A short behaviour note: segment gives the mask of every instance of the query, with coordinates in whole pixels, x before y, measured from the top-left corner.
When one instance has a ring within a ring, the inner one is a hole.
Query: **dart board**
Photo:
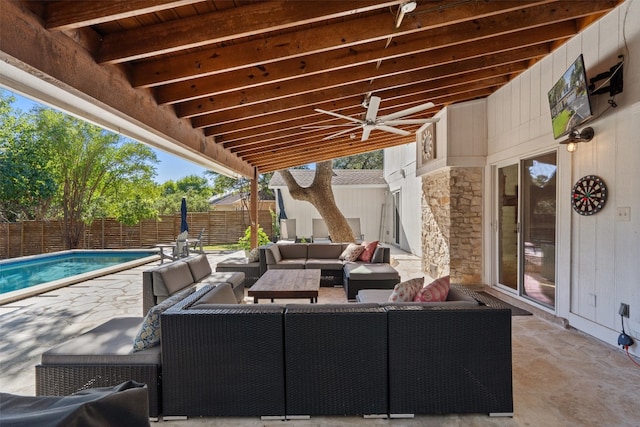
[[[571,200],[573,208],[578,214],[587,216],[592,215],[600,211],[604,207],[607,196],[606,184],[597,176],[593,175],[588,175],[579,179],[574,186],[572,192],[572,200]]]

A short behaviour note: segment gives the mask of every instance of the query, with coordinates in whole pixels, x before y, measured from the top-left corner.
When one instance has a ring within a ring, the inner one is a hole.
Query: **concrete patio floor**
[[[491,418],[484,414],[436,416],[417,416],[413,419],[391,420],[354,417],[313,417],[309,420],[263,421],[257,418],[198,418],[185,421],[159,421],[157,425],[176,426],[352,426],[356,425],[431,426],[640,426],[640,368],[634,365],[620,349],[570,328],[566,329],[560,320],[529,306],[523,306],[535,315],[513,317],[513,387],[515,414],[513,418]],[[159,262],[94,279],[34,297],[0,306],[0,391],[14,394],[35,395],[35,365],[39,363],[40,355],[51,347],[96,326],[113,317],[142,315],[141,277],[142,271]],[[392,261],[404,280],[422,275],[419,258],[394,249],[392,253]],[[340,288],[321,288],[319,302],[344,302],[344,291]],[[224,258],[239,254],[207,254],[212,266]],[[426,359],[416,361],[416,369],[420,369]]]

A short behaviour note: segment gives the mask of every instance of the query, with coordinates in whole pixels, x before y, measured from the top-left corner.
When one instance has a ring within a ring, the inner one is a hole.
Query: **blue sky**
[[[151,147],[160,162],[156,166],[157,174],[155,178],[156,182],[163,183],[169,180],[175,181],[189,175],[194,175],[203,176],[205,168],[155,148]],[[7,91],[16,97],[16,102],[12,104],[13,107],[21,110],[27,113],[31,108],[40,104],[13,92]]]

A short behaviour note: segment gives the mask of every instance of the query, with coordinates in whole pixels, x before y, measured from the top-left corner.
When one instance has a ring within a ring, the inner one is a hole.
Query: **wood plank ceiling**
[[[448,104],[486,97],[620,3],[622,0],[419,0],[415,10],[406,14],[396,29],[398,10],[404,0],[313,1],[191,0],[94,0],[90,1],[27,1],[22,4],[38,16],[47,31],[65,34],[77,42],[103,67],[119,67],[127,74],[132,90],[149,92],[161,108],[171,107],[176,117],[204,133],[209,143],[214,142],[261,173],[412,142],[416,135],[404,137],[374,129],[367,141],[360,142],[360,131],[325,141],[326,136],[341,129],[304,129],[305,125],[341,124],[345,121],[314,111],[317,107],[362,119],[365,113],[363,102],[368,93],[382,97],[379,116],[431,101],[436,106],[409,118],[428,118]],[[402,127],[413,133],[419,125]]]

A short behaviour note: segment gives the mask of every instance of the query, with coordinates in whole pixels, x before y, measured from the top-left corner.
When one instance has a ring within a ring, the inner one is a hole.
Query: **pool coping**
[[[31,297],[57,289],[79,283],[87,280],[125,270],[159,260],[160,258],[159,250],[157,255],[153,255],[104,268],[49,282],[44,283],[26,288],[0,294],[0,306]],[[73,253],[96,252],[138,252],[142,251],[149,252],[156,252],[156,249],[142,248],[136,249],[106,249],[84,250],[68,250],[8,259],[9,260],[23,260],[36,259],[39,257],[47,255],[60,255]]]

